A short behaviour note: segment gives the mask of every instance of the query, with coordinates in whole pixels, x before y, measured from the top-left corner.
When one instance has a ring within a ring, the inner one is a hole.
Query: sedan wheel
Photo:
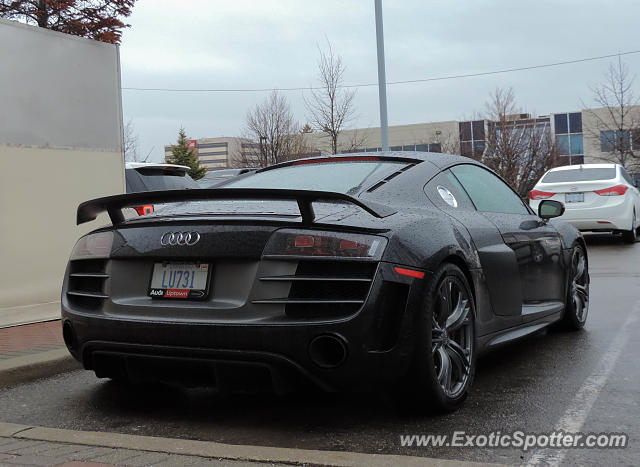
[[[571,262],[569,274],[569,283],[566,307],[564,318],[564,322],[569,329],[577,330],[583,327],[587,318],[589,306],[589,280],[588,267],[584,250],[582,246],[576,245],[572,252]]]
[[[624,243],[635,243],[635,242],[637,238],[637,222],[635,210],[634,210],[633,214],[631,230],[627,231],[623,231],[622,235]]]

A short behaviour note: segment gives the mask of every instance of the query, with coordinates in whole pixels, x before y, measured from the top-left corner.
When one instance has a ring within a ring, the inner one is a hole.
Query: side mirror
[[[562,202],[554,200],[542,200],[538,207],[538,216],[545,220],[561,216],[565,212],[565,208]]]

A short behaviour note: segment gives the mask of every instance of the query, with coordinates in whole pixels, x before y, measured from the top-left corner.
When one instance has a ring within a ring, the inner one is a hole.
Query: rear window
[[[321,162],[287,166],[268,170],[248,176],[226,184],[223,188],[253,188],[276,189],[309,190],[327,191],[355,195],[381,180],[406,166],[407,162],[381,161],[351,161],[347,162]]]
[[[199,188],[199,185],[188,175],[181,171],[172,171],[154,168],[143,168],[139,169],[126,169],[126,175],[127,193],[150,191],[157,191],[177,189],[186,189]]]
[[[616,170],[615,166],[610,168],[581,168],[553,171],[548,173],[542,178],[541,182],[546,183],[569,182],[590,181],[615,179],[616,175]]]

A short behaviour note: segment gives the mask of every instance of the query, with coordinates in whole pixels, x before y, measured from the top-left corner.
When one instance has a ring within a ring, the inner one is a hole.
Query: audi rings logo
[[[178,245],[191,246],[196,244],[200,239],[200,234],[194,231],[192,232],[168,232],[164,234],[161,238],[161,246],[174,246]]]

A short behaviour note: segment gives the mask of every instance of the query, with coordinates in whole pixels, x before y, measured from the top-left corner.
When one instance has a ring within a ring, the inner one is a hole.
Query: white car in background
[[[640,194],[633,180],[620,164],[607,163],[609,164],[587,164],[559,167],[549,170],[538,182],[530,193],[530,206],[536,213],[541,200],[550,199],[562,202],[565,206],[565,212],[559,219],[568,221],[581,231],[607,231],[615,233],[622,233],[625,242],[632,243],[636,240],[638,228],[637,218],[640,214]]]

